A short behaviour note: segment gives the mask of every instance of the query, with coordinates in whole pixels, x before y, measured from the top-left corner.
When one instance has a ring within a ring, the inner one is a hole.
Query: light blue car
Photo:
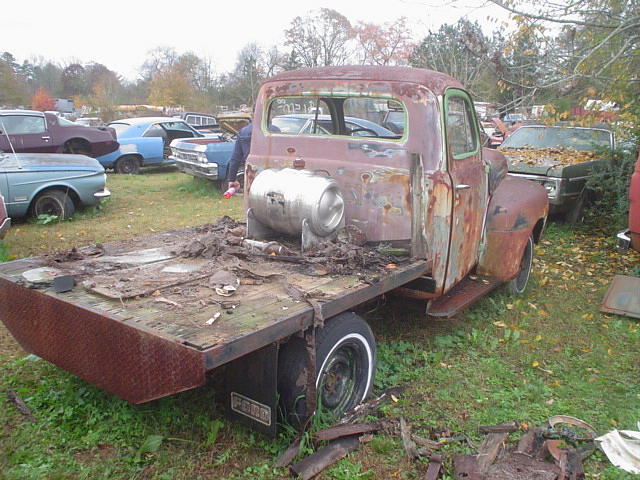
[[[142,117],[117,120],[106,125],[115,129],[118,141],[120,145],[119,149],[109,154],[96,158],[106,168],[112,168],[116,173],[131,174],[136,174],[140,172],[140,167],[144,166],[176,163],[168,157],[170,152],[169,145],[175,139],[201,137],[205,136],[181,120],[170,117]]]
[[[103,167],[94,159],[84,155],[36,153],[0,153],[0,193],[4,197],[8,216],[13,218],[29,215],[36,217],[43,214],[55,216],[61,219],[71,216],[78,207],[95,205],[111,194],[106,187],[106,176]]]

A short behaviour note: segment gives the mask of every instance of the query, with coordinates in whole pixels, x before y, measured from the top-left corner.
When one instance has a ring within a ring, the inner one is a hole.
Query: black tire
[[[90,155],[91,153],[91,148],[90,144],[83,140],[68,140],[64,145],[63,149],[63,153],[75,154]]]
[[[506,283],[506,287],[510,294],[515,295],[522,295],[526,289],[530,276],[532,268],[533,252],[533,237],[529,236],[521,259],[519,271],[515,278]]]
[[[584,219],[584,209],[587,203],[588,195],[586,191],[583,191],[577,201],[569,211],[565,213],[564,218],[564,222],[571,225],[582,223]]]
[[[39,215],[56,215],[60,221],[71,216],[75,213],[75,205],[71,197],[63,190],[53,189],[55,190],[48,190],[41,193],[33,200],[31,207],[31,214],[34,218],[38,218]]]
[[[114,167],[114,172],[121,174],[139,174],[140,170],[140,160],[136,157],[131,155],[127,155],[120,158],[116,163]]]
[[[363,319],[351,312],[346,312],[328,320],[323,328],[316,330],[316,385],[318,396],[318,409],[337,418],[363,401],[371,391],[375,375],[376,353],[375,340],[370,328]],[[312,412],[308,412],[305,398],[306,372],[306,353],[303,339],[294,338],[281,348],[279,358],[278,387],[283,418],[296,427],[302,426]]]

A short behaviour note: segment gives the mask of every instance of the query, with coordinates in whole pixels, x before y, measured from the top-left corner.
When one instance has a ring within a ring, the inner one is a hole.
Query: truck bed
[[[274,256],[256,253],[250,254],[240,247],[213,245],[201,255],[186,256],[187,246],[218,238],[207,234],[210,225],[166,232],[136,239],[86,247],[68,252],[19,260],[0,265],[0,317],[23,348],[132,403],[140,403],[205,384],[206,372],[310,326],[321,317],[328,318],[425,274],[428,265],[423,261],[409,261],[383,268],[344,275],[331,273],[323,260],[286,262]],[[236,277],[239,283],[233,296],[222,296],[215,291]],[[55,284],[62,285],[72,279],[76,286],[65,292],[56,291]]]

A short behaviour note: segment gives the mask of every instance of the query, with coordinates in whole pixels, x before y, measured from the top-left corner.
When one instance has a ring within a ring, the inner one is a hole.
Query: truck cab
[[[420,294],[424,298],[438,298],[450,291],[472,273],[484,275],[498,282],[513,280],[520,270],[522,258],[530,238],[537,241],[544,225],[548,208],[545,190],[534,182],[508,177],[505,158],[498,152],[483,149],[472,99],[459,82],[442,73],[403,67],[327,67],[282,73],[263,84],[256,106],[252,143],[245,174],[249,230],[261,232],[274,227],[273,221],[266,218],[255,222],[252,213],[263,200],[251,194],[252,182],[266,171],[296,170],[333,179],[341,192],[345,225],[359,231],[367,243],[387,243],[410,249],[412,256],[426,259],[431,269]],[[391,111],[395,117],[402,116],[404,128],[391,131],[382,126]],[[305,128],[283,128],[285,121],[295,113],[306,117]],[[356,118],[370,127],[351,128]],[[267,217],[275,218],[275,209]]]

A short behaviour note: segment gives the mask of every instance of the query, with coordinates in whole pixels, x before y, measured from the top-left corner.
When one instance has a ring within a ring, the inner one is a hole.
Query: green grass
[[[615,252],[613,233],[594,221],[574,229],[551,224],[536,249],[535,272],[525,296],[514,298],[499,290],[450,321],[435,321],[424,318],[424,305],[391,298],[377,310],[366,314],[378,341],[378,373],[375,390],[398,384],[409,386],[398,402],[385,405],[382,414],[394,418],[402,414],[417,433],[429,437],[445,430],[480,443],[477,426],[515,420],[533,428],[555,414],[572,415],[591,423],[600,434],[614,428],[635,429],[640,416],[640,326],[637,320],[601,313],[598,308],[614,273],[637,274],[640,254]],[[8,479],[266,479],[289,478],[286,471],[271,467],[293,438],[290,428],[272,441],[226,420],[216,403],[213,387],[204,387],[135,407],[53,366],[22,352],[4,328],[0,328],[0,392],[15,391],[32,410],[38,422],[27,422],[1,392],[0,477]],[[226,213],[241,219],[241,199],[224,200],[212,186],[168,170],[137,176],[109,176],[112,198],[101,208],[78,213],[71,221],[51,225],[17,224],[0,246],[0,256],[38,254],[53,248],[64,248],[210,221]],[[319,476],[325,479],[422,478],[427,463],[407,461],[398,436],[378,434],[372,441]],[[603,454],[598,453],[586,460],[587,479],[619,480],[633,477],[611,466]],[[465,442],[446,445],[445,480],[453,479],[451,460],[455,454],[472,452]],[[308,435],[304,451],[312,451]],[[312,428],[322,428],[322,418]]]

